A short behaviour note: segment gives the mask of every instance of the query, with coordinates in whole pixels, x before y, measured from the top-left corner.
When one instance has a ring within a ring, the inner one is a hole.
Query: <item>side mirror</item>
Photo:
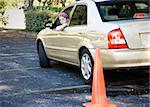
[[[45,23],[45,27],[47,27],[52,28],[53,24],[52,21],[49,21]]]

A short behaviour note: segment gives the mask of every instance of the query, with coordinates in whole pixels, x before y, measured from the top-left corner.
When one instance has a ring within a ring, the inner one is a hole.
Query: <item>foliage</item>
[[[51,12],[60,12],[63,8],[62,7],[50,6],[43,6],[45,7],[41,6],[37,6],[33,7],[34,12],[35,11],[39,11],[48,10]]]
[[[3,12],[7,9],[5,8],[16,7],[17,7],[18,1],[19,0],[0,0],[0,13],[5,13]]]
[[[66,4],[67,0],[38,0],[39,3],[43,3],[43,7],[44,6],[47,4],[48,5],[57,4],[61,3],[64,8],[65,6],[65,2]]]
[[[5,9],[8,3],[7,4],[7,0],[0,0],[0,13],[4,12]]]
[[[34,0],[27,0],[28,4],[28,5],[27,9],[30,10],[32,10],[33,6],[33,4]]]
[[[35,11],[28,11],[28,13],[27,11],[25,15],[26,17],[26,29],[30,31],[34,31],[37,32],[44,28],[44,27],[46,23],[52,16],[53,15],[45,11],[39,11],[41,12]]]
[[[48,21],[53,21],[58,13],[59,12],[62,10],[62,7],[50,6],[34,6],[32,10],[33,11],[27,11],[26,14],[26,29],[30,31],[39,31],[44,28],[45,23]]]
[[[5,16],[0,14],[0,21],[2,25],[6,25],[7,23],[7,18],[9,17],[5,17]]]
[[[18,0],[11,0],[11,6],[13,7],[17,7],[18,3]]]

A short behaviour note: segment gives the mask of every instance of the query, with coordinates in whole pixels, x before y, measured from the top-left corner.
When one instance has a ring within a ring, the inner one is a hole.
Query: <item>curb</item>
[[[36,34],[37,36],[38,32],[31,32],[18,30],[8,29],[10,30],[6,29],[0,29],[0,35],[11,35],[15,36],[13,35],[18,36],[18,35],[21,36],[32,38],[36,38]]]
[[[29,32],[23,31],[19,31],[18,33],[25,36],[26,37],[32,38],[36,38],[36,37],[38,33],[39,32]]]
[[[0,95],[0,97],[7,97],[20,96],[24,95],[39,94],[67,94],[82,93],[91,93],[92,90],[91,85],[80,85],[76,86],[71,86],[65,87],[55,88],[51,88],[40,90],[35,90],[27,92],[21,92],[9,94],[6,94]],[[115,97],[121,95],[125,95],[125,96],[133,94],[131,95],[138,95],[145,94],[149,93],[149,89],[131,89],[123,88],[117,87],[119,88],[106,88],[107,96]]]
[[[0,29],[0,35],[7,34],[13,34],[18,33],[14,30],[10,30]]]

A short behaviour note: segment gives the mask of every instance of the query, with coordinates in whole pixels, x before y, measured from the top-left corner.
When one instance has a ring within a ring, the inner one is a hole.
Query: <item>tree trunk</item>
[[[34,0],[28,0],[28,8],[26,9],[31,10],[33,8],[33,4]]]
[[[60,2],[64,8],[65,6],[66,0],[61,0],[61,2]]]
[[[46,0],[43,2],[43,6],[44,8],[47,2],[47,0]]]

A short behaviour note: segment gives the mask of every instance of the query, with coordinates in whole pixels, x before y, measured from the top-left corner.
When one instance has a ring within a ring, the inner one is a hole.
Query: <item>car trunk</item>
[[[130,49],[146,48],[150,48],[150,20],[148,19],[138,19],[136,20],[116,21],[118,23],[121,30],[126,40],[127,44]]]

